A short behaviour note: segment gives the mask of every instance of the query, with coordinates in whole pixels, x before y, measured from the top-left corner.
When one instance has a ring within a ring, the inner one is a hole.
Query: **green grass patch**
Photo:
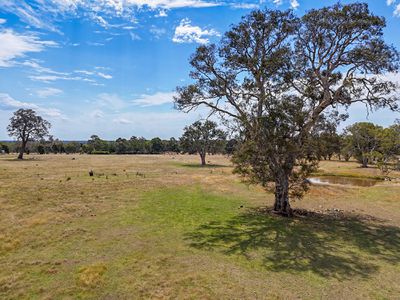
[[[160,189],[145,193],[142,197],[139,208],[135,213],[139,215],[135,218],[146,224],[152,224],[159,231],[164,232],[166,228],[184,230],[192,229],[201,224],[213,221],[223,221],[237,214],[240,209],[242,209],[246,202],[243,199],[215,194],[205,190],[199,186],[189,188],[187,187]]]
[[[386,178],[384,176],[376,175],[368,175],[356,173],[343,173],[337,172],[331,173],[333,172],[325,172],[321,171],[323,172],[315,172],[310,175],[311,177],[316,176],[320,177],[327,176],[355,178],[362,179],[385,180],[384,179]]]

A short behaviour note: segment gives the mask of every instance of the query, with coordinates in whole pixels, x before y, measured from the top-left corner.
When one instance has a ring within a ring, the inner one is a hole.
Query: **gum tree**
[[[7,130],[10,136],[16,137],[21,143],[20,151],[17,159],[23,159],[23,154],[25,153],[26,147],[28,142],[34,140],[39,140],[43,138],[48,134],[51,124],[40,116],[37,115],[36,112],[31,109],[20,109],[15,112],[13,116],[10,120],[10,124],[8,125]]]
[[[302,196],[307,187],[306,176],[316,167],[316,158],[309,150],[310,133],[322,117],[328,119],[337,115],[337,108],[341,106],[346,108],[354,102],[364,102],[372,108],[388,107],[397,110],[396,99],[393,95],[396,85],[385,77],[385,73],[398,71],[398,52],[391,46],[386,44],[383,38],[384,19],[374,15],[369,11],[367,4],[356,3],[347,5],[340,4],[310,11],[300,18],[295,17],[291,11],[256,10],[244,17],[241,22],[226,32],[220,43],[200,46],[190,59],[192,84],[177,88],[175,103],[177,108],[185,112],[204,105],[231,124],[235,124],[242,136],[242,145],[234,159],[237,171],[251,181],[273,189],[275,196],[274,211],[284,215],[292,215],[289,198]]]
[[[381,136],[383,132],[383,128],[382,127],[369,122],[359,122],[347,127],[345,131],[348,136],[348,140],[353,151],[355,157],[361,164],[362,168],[368,168],[369,164],[373,158],[380,149],[382,140]]]
[[[201,159],[201,164],[202,166],[206,165],[206,154],[211,152],[215,152],[219,147],[223,149],[223,145],[221,142],[225,141],[226,136],[224,132],[217,128],[217,124],[212,121],[206,120],[205,122],[197,121],[192,124],[192,125],[185,127],[184,132],[180,140],[181,147],[185,152],[192,153],[198,153]]]

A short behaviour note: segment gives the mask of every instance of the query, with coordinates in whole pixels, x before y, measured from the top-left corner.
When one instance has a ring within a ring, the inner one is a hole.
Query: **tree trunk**
[[[362,168],[368,168],[368,158],[366,157],[362,157]]]
[[[206,153],[200,153],[201,161],[201,165],[204,166],[206,165]]]
[[[294,215],[293,214],[289,201],[289,179],[287,174],[282,174],[276,178],[275,183],[275,198],[274,211],[282,215],[290,217]]]
[[[22,142],[21,145],[20,151],[18,157],[18,159],[22,160],[23,158],[23,156],[25,152],[26,146],[26,142]]]

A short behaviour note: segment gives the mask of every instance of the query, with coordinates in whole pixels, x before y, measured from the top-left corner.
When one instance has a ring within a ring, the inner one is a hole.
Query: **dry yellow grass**
[[[200,169],[198,156],[169,155],[147,156],[30,155],[23,161],[14,160],[12,156],[0,156],[0,299],[139,299],[143,298],[166,299],[313,299],[384,299],[396,299],[400,293],[400,188],[398,184],[385,182],[370,188],[335,186],[314,186],[304,200],[295,202],[294,206],[329,215],[333,209],[343,211],[340,215],[326,216],[317,215],[291,220],[267,215],[258,209],[272,204],[273,196],[256,187],[243,185],[233,173],[228,158],[220,156],[207,157],[212,166]],[[376,176],[376,170],[358,168],[356,163],[321,162],[321,172],[342,173]],[[88,173],[91,169],[95,172],[92,178]]]

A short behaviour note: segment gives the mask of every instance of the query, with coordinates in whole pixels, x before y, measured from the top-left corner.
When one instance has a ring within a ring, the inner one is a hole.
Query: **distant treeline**
[[[360,162],[363,167],[368,167],[369,164],[386,165],[390,163],[396,163],[400,169],[400,121],[386,128],[367,122],[360,122],[347,127],[340,135],[337,131],[337,127],[329,123],[316,127],[310,135],[310,141],[306,150],[310,156],[314,156],[319,160],[329,160],[333,157],[347,161],[353,158]],[[163,140],[157,137],[149,140],[142,137],[120,138],[114,141],[105,141],[95,134],[86,142],[66,142],[51,138],[47,140],[35,141],[30,142],[26,149],[26,153],[53,154],[63,153],[70,154],[75,153],[98,154],[152,154],[175,153],[186,153],[193,154],[198,152],[197,148],[193,146],[195,142],[185,139],[185,135],[178,140],[172,137],[168,140]],[[227,139],[222,137],[208,143],[207,154],[232,154],[241,146],[241,138]],[[0,142],[0,150],[4,153],[17,153],[20,149],[20,142]],[[195,143],[205,143],[202,139]]]
[[[27,145],[26,153],[51,154],[72,154],[76,153],[95,154],[152,154],[175,153],[188,153],[192,154],[196,152],[195,150],[192,151],[181,145],[181,142],[173,137],[167,140],[163,140],[157,137],[150,139],[146,139],[143,137],[138,137],[134,136],[129,139],[119,138],[114,141],[103,140],[98,135],[92,135],[88,142],[62,141],[57,139],[53,139],[38,141],[33,141]],[[218,146],[212,148],[210,154],[232,154],[237,143],[235,139],[230,140],[221,140]],[[20,142],[0,142],[0,148],[6,153],[18,153],[20,149]]]

